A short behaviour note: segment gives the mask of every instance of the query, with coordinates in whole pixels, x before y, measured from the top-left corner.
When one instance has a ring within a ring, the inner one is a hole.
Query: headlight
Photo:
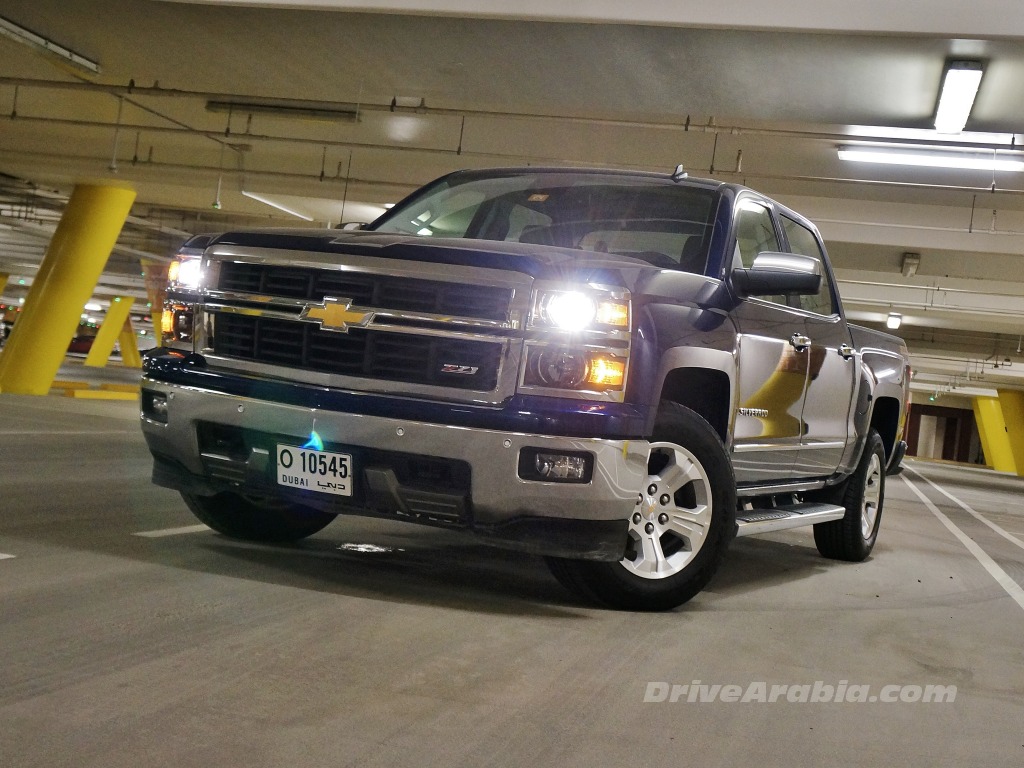
[[[573,389],[580,385],[585,379],[588,367],[585,353],[579,351],[552,349],[538,349],[529,357],[530,369],[527,376],[527,383],[534,383],[544,386]]]
[[[165,305],[161,319],[161,328],[165,344],[169,346],[175,346],[181,343],[192,343],[194,333],[194,315],[192,306],[168,301]]]
[[[536,346],[529,349],[527,355],[527,365],[523,383],[527,386],[563,390],[610,392],[622,390],[625,381],[626,367],[626,358],[601,351]]]
[[[582,291],[540,291],[536,296],[533,315],[533,326],[544,326],[559,330],[573,332],[604,328],[625,329],[629,327],[629,305],[627,300],[618,299],[606,293],[586,293]]]
[[[632,317],[630,292],[623,287],[581,282],[575,284],[551,281],[535,283],[531,309],[526,329],[523,361],[521,365],[519,385],[524,393],[610,402],[624,402],[630,353]]]
[[[548,324],[564,330],[579,331],[589,327],[593,322],[597,313],[597,306],[594,299],[579,292],[545,293],[540,304],[540,317]]]
[[[168,281],[172,289],[195,290],[199,289],[202,281],[201,258],[180,256],[170,263],[168,271]]]
[[[164,345],[170,347],[191,346],[194,340],[194,304],[200,300],[198,293],[201,289],[203,280],[202,263],[202,251],[198,249],[183,249],[170,264],[168,270],[168,294],[162,312],[161,323]]]

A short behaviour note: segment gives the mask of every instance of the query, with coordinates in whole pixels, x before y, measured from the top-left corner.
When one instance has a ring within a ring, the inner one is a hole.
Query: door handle
[[[851,345],[843,343],[838,348],[838,352],[841,357],[846,360],[849,360],[853,358],[855,353],[855,349]]]
[[[795,333],[789,338],[789,343],[799,352],[804,351],[811,346],[812,340],[808,337],[799,333]]]

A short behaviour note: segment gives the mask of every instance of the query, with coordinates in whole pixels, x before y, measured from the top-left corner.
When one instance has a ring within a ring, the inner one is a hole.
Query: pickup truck
[[[153,482],[179,491],[196,517],[223,535],[258,541],[293,541],[318,532],[340,514],[370,515],[470,531],[483,542],[545,556],[555,577],[583,599],[626,610],[667,610],[688,601],[710,581],[733,537],[812,525],[817,549],[826,557],[859,562],[870,554],[878,536],[886,476],[900,469],[910,373],[906,347],[899,338],[846,323],[822,239],[811,221],[745,186],[672,174],[599,170],[515,168],[455,172],[429,184],[359,231],[292,229],[226,232],[189,239],[170,268],[163,346],[146,354],[140,420],[154,463]]]

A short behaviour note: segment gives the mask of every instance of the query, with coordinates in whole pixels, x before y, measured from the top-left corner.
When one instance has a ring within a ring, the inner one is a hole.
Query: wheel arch
[[[870,419],[869,427],[875,429],[882,439],[887,461],[891,458],[895,449],[903,410],[899,399],[887,396],[875,397]]]
[[[671,369],[665,374],[660,392],[660,399],[676,403],[695,412],[707,421],[718,435],[724,444],[728,444],[728,438],[730,426],[732,387],[732,377],[725,371],[716,367],[681,367]]]

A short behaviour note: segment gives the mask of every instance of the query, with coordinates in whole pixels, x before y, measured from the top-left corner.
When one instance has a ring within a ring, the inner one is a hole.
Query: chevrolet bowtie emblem
[[[307,304],[300,314],[299,319],[314,322],[318,322],[323,330],[346,333],[350,327],[366,327],[373,319],[375,313],[351,308],[352,299],[325,297],[321,304]]]

